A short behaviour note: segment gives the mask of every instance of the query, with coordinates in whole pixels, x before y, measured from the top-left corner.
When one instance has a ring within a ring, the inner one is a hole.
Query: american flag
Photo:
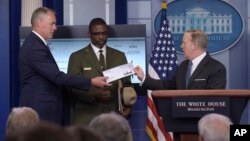
[[[158,34],[156,38],[156,42],[152,51],[151,57],[150,59],[150,63],[155,70],[159,77],[159,79],[170,79],[175,73],[178,66],[178,63],[177,56],[173,40],[168,21],[166,15],[166,9],[162,9],[161,23],[160,29]]]
[[[167,5],[165,0],[163,0],[162,3],[161,16],[160,29],[158,33],[156,38],[156,42],[153,48],[151,56],[148,70],[151,77],[157,79],[170,79],[175,73],[178,66],[178,63],[177,56],[173,41],[172,36],[169,25],[166,15],[166,9]],[[165,130],[163,122],[157,111],[153,100],[151,95],[151,91],[149,91],[148,94],[147,115],[148,113],[147,119],[147,123],[146,130],[148,134],[152,141],[173,141],[173,139],[168,131]]]

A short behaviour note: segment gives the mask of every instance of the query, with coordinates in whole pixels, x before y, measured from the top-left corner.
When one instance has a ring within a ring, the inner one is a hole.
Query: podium
[[[198,121],[202,115],[192,117],[188,114],[191,112],[184,113],[182,117],[178,117],[174,116],[174,113],[178,112],[179,109],[175,107],[174,102],[179,99],[188,99],[196,98],[194,99],[218,98],[227,99],[228,105],[228,114],[225,116],[229,116],[234,124],[239,124],[241,116],[246,104],[248,99],[250,96],[250,90],[236,89],[220,90],[215,89],[211,90],[157,90],[152,92],[153,98],[156,104],[155,104],[159,114],[163,119],[164,125],[168,132],[174,132],[174,141],[198,141]],[[210,113],[214,111],[207,112],[203,112],[203,114]],[[226,115],[224,114],[226,113],[214,112]]]

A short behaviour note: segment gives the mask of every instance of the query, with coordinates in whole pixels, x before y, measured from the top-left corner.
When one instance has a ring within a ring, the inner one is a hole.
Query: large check
[[[113,81],[117,80],[121,78],[129,76],[134,74],[133,68],[134,68],[132,63],[128,63],[128,64],[121,65],[107,70],[103,71],[103,75],[106,77],[108,77],[107,82],[109,83]]]

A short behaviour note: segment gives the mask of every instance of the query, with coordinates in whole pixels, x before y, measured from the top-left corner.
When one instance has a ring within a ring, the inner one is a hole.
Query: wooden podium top
[[[226,90],[218,89],[211,89],[207,90],[156,90],[152,92],[152,96],[158,98],[170,98],[174,97],[191,96],[221,96],[238,97],[250,97],[250,90],[246,89],[230,89]]]

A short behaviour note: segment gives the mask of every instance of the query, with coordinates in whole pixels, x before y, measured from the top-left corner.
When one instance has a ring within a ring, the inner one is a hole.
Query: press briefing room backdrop
[[[92,17],[101,17],[106,20],[108,24],[146,24],[146,44],[147,52],[146,56],[147,62],[150,57],[151,51],[155,41],[155,25],[156,25],[161,7],[162,0],[97,0],[41,0],[43,5],[54,9],[57,13],[57,20],[59,25],[87,25]],[[21,8],[23,0],[0,0],[0,11],[1,15],[0,26],[1,31],[0,36],[0,108],[0,141],[2,141],[4,137],[6,120],[11,108],[16,105],[17,107],[19,91],[18,60],[19,38],[19,27],[21,24]],[[228,81],[227,85],[227,89],[250,89],[250,42],[249,38],[250,32],[250,2],[247,0],[211,0],[219,3],[224,2],[229,9],[233,9],[240,18],[238,18],[242,23],[241,27],[233,27],[242,30],[237,40],[223,49],[211,55],[213,57],[221,61],[227,68],[227,77]],[[138,93],[138,99],[133,109],[132,115],[129,120],[133,131],[134,140],[139,141],[149,140],[145,133],[146,115],[146,98],[144,89]],[[174,5],[186,0],[167,0],[170,9]],[[194,3],[200,2],[200,4],[209,0],[188,0]],[[182,53],[178,51],[178,60],[183,61]],[[168,13],[178,16],[179,12],[174,10]],[[216,13],[210,15],[221,13],[220,8],[218,8]],[[180,9],[182,8],[175,7],[175,9]]]

